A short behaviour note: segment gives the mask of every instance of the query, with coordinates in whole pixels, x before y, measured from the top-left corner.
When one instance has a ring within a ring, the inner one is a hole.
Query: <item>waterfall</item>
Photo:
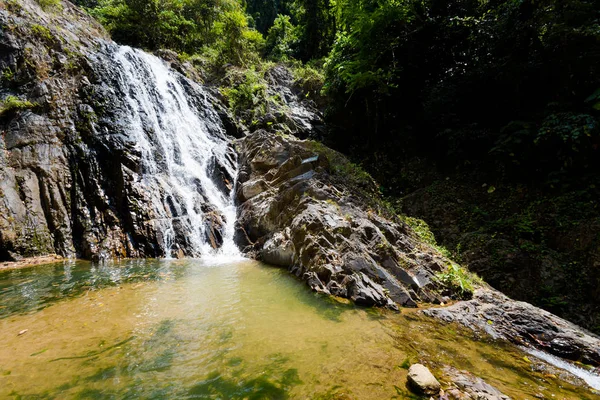
[[[181,254],[194,257],[211,255],[236,256],[240,254],[233,240],[236,211],[232,195],[237,173],[237,161],[219,117],[213,108],[204,89],[166,66],[164,61],[143,51],[120,45],[113,56],[115,68],[113,72],[126,111],[121,124],[129,142],[134,143],[134,151],[139,155],[140,163],[136,184],[144,191],[149,201],[142,207],[150,207],[155,218],[151,221],[167,258]]]

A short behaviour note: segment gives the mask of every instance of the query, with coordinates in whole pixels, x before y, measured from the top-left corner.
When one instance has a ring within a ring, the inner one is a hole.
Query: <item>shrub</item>
[[[238,69],[231,69],[227,78],[230,82],[228,87],[222,88],[221,91],[227,99],[230,107],[236,114],[247,111],[251,113],[253,117],[264,114],[267,106],[267,87],[266,83],[259,72],[252,68],[242,72]]]
[[[325,77],[321,70],[308,64],[303,64],[299,62],[293,64],[291,69],[294,77],[294,83],[303,90],[303,94],[307,97],[316,97],[320,96],[325,82]]]
[[[13,113],[17,111],[34,108],[35,104],[30,102],[26,100],[22,100],[14,96],[9,96],[0,103],[0,116],[4,116]]]
[[[296,51],[296,47],[298,43],[298,36],[296,27],[290,22],[290,17],[287,15],[283,15],[279,14],[275,20],[272,27],[269,29],[266,40],[266,51],[270,58],[277,61],[283,61],[291,59]]]
[[[203,54],[210,69],[228,63],[239,66],[252,64],[259,61],[264,45],[264,39],[259,32],[249,27],[247,18],[239,2],[227,0],[212,2],[185,0],[135,0],[99,0],[97,5],[88,11],[101,22],[111,34],[114,40],[120,43],[152,50],[165,48],[190,54]]]
[[[454,263],[451,263],[446,271],[438,273],[435,277],[437,281],[451,291],[453,295],[459,299],[471,299],[476,285],[477,284],[481,284],[481,278],[465,269],[459,265]]]

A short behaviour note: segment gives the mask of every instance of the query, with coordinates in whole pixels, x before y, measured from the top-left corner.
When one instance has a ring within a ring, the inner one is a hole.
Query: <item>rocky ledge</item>
[[[477,289],[472,300],[459,302],[446,308],[436,308],[425,310],[425,314],[447,322],[457,322],[475,331],[487,334],[493,338],[506,340],[519,345],[536,348],[569,360],[582,362],[589,365],[600,366],[600,338],[569,322],[550,313],[524,302],[515,301],[492,289],[486,288]]]
[[[439,291],[441,287],[435,279],[435,274],[445,269],[449,262],[432,247],[420,240],[410,227],[393,215],[386,215],[378,201],[378,187],[368,176],[338,153],[310,140],[303,140],[259,130],[245,137],[237,143],[241,163],[238,184],[237,196],[239,203],[237,231],[237,241],[247,254],[272,264],[284,267],[307,282],[313,290],[350,299],[361,305],[397,308],[396,303],[412,308],[420,301],[438,303],[442,301]]]

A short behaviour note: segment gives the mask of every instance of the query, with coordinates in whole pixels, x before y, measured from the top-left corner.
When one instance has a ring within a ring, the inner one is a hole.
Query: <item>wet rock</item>
[[[346,288],[347,293],[347,297],[359,305],[368,306],[387,305],[388,301],[385,295],[381,290],[381,286],[372,281],[368,276],[361,272],[348,276],[347,275],[341,283],[342,286]]]
[[[472,300],[460,302],[445,308],[437,308],[424,311],[426,314],[447,322],[457,322],[475,331],[485,333],[496,339],[503,339],[519,345],[531,346],[569,360],[578,361],[595,366],[600,366],[600,338],[571,323],[548,312],[524,302],[515,301],[500,293],[490,288],[481,288],[476,291]]]
[[[487,383],[482,379],[466,371],[460,371],[452,367],[448,366],[444,368],[444,379],[451,382],[451,386],[445,390],[448,399],[465,400],[471,399],[484,400],[510,400],[510,397],[504,394],[494,387]]]
[[[293,243],[288,239],[289,231],[285,233],[279,232],[265,243],[261,251],[260,256],[261,260],[269,264],[286,267],[293,264],[295,252]]]
[[[18,1],[23,12],[13,13],[0,6],[0,23],[8,34],[0,36],[0,70],[14,72],[13,78],[2,82],[1,100],[10,94],[37,103],[37,107],[0,116],[0,204],[0,260],[51,253],[97,260],[116,257],[154,257],[166,255],[165,243],[173,241],[174,255],[199,256],[198,249],[190,244],[190,232],[203,223],[209,244],[219,248],[223,240],[223,216],[206,207],[207,201],[199,182],[189,183],[198,187],[198,195],[192,200],[194,211],[203,208],[204,221],[191,218],[179,206],[184,200],[172,194],[167,182],[154,185],[149,190],[142,177],[148,172],[142,162],[143,154],[127,122],[131,105],[115,71],[115,55],[119,48],[95,20],[69,2],[63,2],[62,12],[45,12],[35,0]],[[214,110],[218,103],[210,94],[181,75],[174,73],[193,109],[217,133],[226,131],[219,117],[229,115],[222,109]],[[231,190],[233,178],[220,161],[210,159],[209,164],[216,186],[224,192]],[[177,69],[186,74],[190,71],[172,52],[164,51],[159,54]],[[41,42],[34,28],[41,25],[48,30],[48,37]],[[156,160],[158,169],[164,166],[165,159],[157,148]],[[144,131],[151,135],[154,130],[150,121],[142,121]],[[231,149],[227,157],[231,163],[236,158]],[[152,147],[156,147],[157,139],[151,137]]]
[[[217,249],[221,247],[223,243],[223,236],[224,222],[220,214],[219,215],[216,211],[212,211],[205,214],[205,230],[208,234],[209,243],[213,249]]]
[[[332,161],[348,163],[341,155],[313,142],[294,139],[259,130],[240,140],[236,145],[240,153],[237,241],[246,254],[286,268],[305,281],[315,291],[351,299],[360,305],[397,308],[396,303],[413,308],[421,301],[436,301],[438,285],[432,277],[448,263],[436,250],[423,243],[405,224],[393,216],[385,217],[377,214],[376,185],[369,180],[362,188],[352,187],[349,183],[353,177],[346,174],[336,174],[332,168]]]
[[[439,394],[441,386],[437,379],[433,375],[428,368],[421,364],[412,364],[408,370],[407,383],[409,388],[419,394],[432,395]]]

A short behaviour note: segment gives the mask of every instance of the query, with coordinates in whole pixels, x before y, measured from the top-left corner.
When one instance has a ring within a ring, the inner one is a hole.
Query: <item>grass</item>
[[[44,40],[48,42],[51,42],[53,38],[52,34],[49,29],[41,25],[37,24],[33,24],[32,26],[31,24],[31,30],[36,37],[40,39]]]
[[[307,64],[303,64],[300,62],[293,62],[290,69],[294,78],[294,83],[301,88],[305,97],[310,97],[314,98],[320,96],[324,84],[325,78],[321,69]]]
[[[481,278],[455,263],[451,263],[446,271],[436,274],[436,280],[454,293],[460,299],[471,299],[476,286],[482,284]]]
[[[14,13],[18,13],[22,10],[22,6],[19,1],[20,0],[6,0],[6,3],[5,3],[8,10],[9,11]]]
[[[363,188],[375,188],[375,183],[372,177],[360,166],[351,162],[344,156],[340,153],[327,147],[320,142],[312,140],[308,140],[307,143],[309,149],[317,153],[328,160],[331,171],[333,174],[346,179],[348,183]]]
[[[12,68],[8,67],[3,70],[2,75],[3,80],[4,80],[7,82],[9,82],[13,80],[15,75],[15,72],[10,69]]]
[[[448,258],[452,258],[452,254],[444,247],[439,245],[436,240],[434,235],[431,231],[428,225],[424,220],[400,214],[398,214],[399,218],[410,227],[417,235],[421,240],[428,244],[439,252],[444,256]]]

